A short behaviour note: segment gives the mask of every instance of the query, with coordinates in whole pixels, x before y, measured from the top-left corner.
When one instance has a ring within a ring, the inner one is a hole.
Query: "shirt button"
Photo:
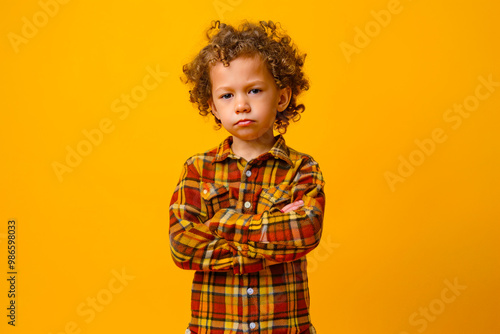
[[[244,203],[244,207],[248,209],[251,207],[251,203],[248,201]]]
[[[203,192],[203,194],[207,194],[207,189],[204,189]]]
[[[251,322],[249,325],[250,329],[253,329],[251,330],[255,329],[256,325],[254,322]]]
[[[252,174],[253,173],[249,170],[247,170],[245,174],[246,174],[247,177],[250,177]]]
[[[248,294],[251,295],[255,292],[254,291],[252,288],[248,288],[247,291]]]

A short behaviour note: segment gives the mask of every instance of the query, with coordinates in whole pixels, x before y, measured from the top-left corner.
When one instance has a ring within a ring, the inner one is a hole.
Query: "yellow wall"
[[[227,133],[213,131],[213,120],[205,121],[189,103],[187,89],[179,79],[182,67],[204,43],[204,31],[214,18],[237,24],[241,19],[280,21],[302,50],[308,53],[306,69],[312,86],[302,100],[308,107],[300,122],[291,125],[285,139],[291,147],[316,157],[327,181],[327,206],[322,244],[309,256],[312,320],[320,334],[379,333],[383,334],[448,333],[500,333],[499,306],[499,174],[500,40],[499,5],[494,1],[377,0],[340,2],[236,0],[190,1],[77,1],[33,0],[15,4],[3,2],[0,9],[1,95],[0,129],[1,171],[0,182],[1,333],[183,333],[188,323],[192,272],[179,270],[171,260],[168,241],[168,204],[186,157],[217,145]],[[10,219],[16,220],[16,327],[8,326],[7,224]],[[84,155],[80,160],[68,153],[74,150]]]

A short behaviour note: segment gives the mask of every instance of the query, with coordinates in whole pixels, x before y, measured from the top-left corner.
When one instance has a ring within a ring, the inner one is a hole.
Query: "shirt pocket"
[[[263,189],[260,194],[257,206],[257,213],[261,213],[268,210],[272,212],[277,211],[284,207],[286,204],[291,203],[292,194],[291,193],[290,186],[287,184],[281,184],[274,187]]]
[[[222,209],[231,207],[231,203],[230,194],[229,188],[224,184],[216,183],[202,183],[201,187],[202,207],[204,205],[204,210],[207,215],[207,219],[209,219],[218,211]]]

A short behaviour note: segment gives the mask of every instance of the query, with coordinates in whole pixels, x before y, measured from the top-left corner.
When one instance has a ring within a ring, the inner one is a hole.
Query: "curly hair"
[[[182,66],[185,77],[184,83],[191,84],[190,101],[198,106],[199,112],[203,117],[212,113],[208,102],[212,96],[212,90],[210,76],[210,67],[221,61],[225,67],[229,66],[231,61],[240,56],[246,56],[259,55],[267,66],[279,89],[290,87],[292,95],[286,110],[277,113],[274,128],[281,133],[285,133],[290,121],[298,121],[305,108],[304,104],[297,104],[296,97],[303,91],[309,89],[309,83],[302,70],[306,54],[300,54],[288,35],[284,32],[279,23],[261,21],[259,25],[253,23],[245,22],[237,29],[232,26],[214,20],[206,34],[208,43],[191,62]],[[221,127],[221,121],[214,116],[217,130]]]

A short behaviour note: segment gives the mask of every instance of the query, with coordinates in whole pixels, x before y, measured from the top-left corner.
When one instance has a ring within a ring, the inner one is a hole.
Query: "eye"
[[[254,94],[256,94],[262,91],[261,89],[255,88],[253,89],[251,89],[249,93]]]
[[[228,99],[232,97],[232,94],[231,93],[227,93],[222,95],[219,97],[222,99]]]

